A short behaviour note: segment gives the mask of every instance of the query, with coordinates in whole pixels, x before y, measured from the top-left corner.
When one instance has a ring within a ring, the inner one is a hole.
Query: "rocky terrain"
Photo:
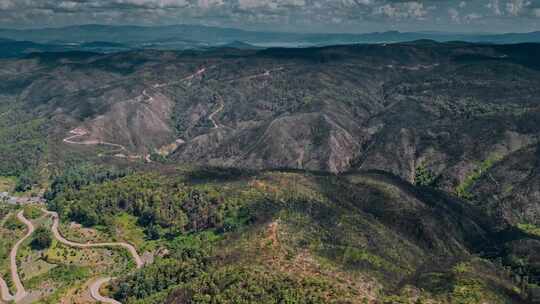
[[[376,280],[369,282],[388,295],[402,294],[409,285],[443,296],[445,292],[428,275],[437,274],[460,286],[461,275],[491,290],[508,290],[493,297],[514,298],[513,284],[521,285],[521,299],[529,290],[527,283],[539,283],[538,256],[530,249],[539,247],[540,223],[540,153],[540,60],[534,55],[540,52],[538,44],[494,45],[424,41],[383,45],[354,45],[299,49],[215,49],[204,51],[138,51],[110,54],[81,52],[33,54],[21,59],[0,60],[0,174],[17,177],[22,191],[64,174],[65,170],[81,163],[104,164],[176,176],[164,191],[149,198],[156,209],[142,211],[139,200],[149,192],[129,197],[147,185],[136,176],[116,184],[102,183],[111,177],[107,174],[89,182],[75,179],[73,189],[61,189],[48,199],[60,216],[92,225],[101,224],[92,212],[99,210],[104,214],[125,212],[142,219],[150,212],[157,231],[145,232],[160,239],[176,233],[174,228],[202,234],[213,228],[225,233],[225,241],[216,247],[239,246],[239,239],[251,238],[242,230],[227,235],[227,213],[214,217],[192,206],[198,199],[183,193],[170,197],[166,196],[201,178],[198,170],[178,178],[178,167],[220,167],[224,172],[211,172],[207,193],[223,173],[225,189],[237,188],[236,169],[249,172],[239,178],[245,190],[259,188],[262,207],[273,201],[272,212],[226,195],[207,201],[210,210],[232,210],[250,205],[250,221],[239,225],[257,235],[265,224],[271,233],[280,220],[288,232],[278,252],[295,251],[284,255],[270,268],[284,276],[288,258],[299,259],[310,266],[310,271],[321,271],[319,258],[336,263],[341,283],[350,274],[339,267],[370,264],[373,271],[360,273]],[[248,260],[251,252],[208,256],[214,274],[227,276],[235,263]],[[159,298],[174,304],[194,296],[194,290],[209,288],[206,281],[195,281]],[[332,290],[345,297],[375,299],[375,293],[350,294],[334,284]],[[282,186],[296,194],[299,178],[303,195],[284,198],[274,192]],[[261,178],[252,177],[273,170],[297,170],[295,174]],[[142,294],[130,299],[113,283],[115,298],[135,302]],[[310,235],[310,231],[301,229],[303,220],[329,238]],[[314,213],[298,213],[305,202],[313,203]],[[155,210],[176,210],[178,200],[183,209],[170,216]],[[356,238],[364,245],[360,249],[346,242]],[[233,269],[237,276],[247,275],[243,269]],[[285,208],[273,204],[286,201],[292,204]],[[469,277],[473,272],[483,273],[481,279]],[[190,217],[201,212],[202,223]],[[274,284],[282,277],[264,277]],[[330,224],[322,214],[336,216]],[[296,276],[293,284],[308,284]],[[381,244],[400,244],[391,250]],[[121,278],[128,284],[137,278]],[[520,282],[511,279],[511,273],[519,277]],[[488,303],[500,303],[488,297]]]
[[[82,128],[88,135],[78,140],[111,142],[125,146],[133,154],[150,154],[173,142],[184,142],[169,156],[173,161],[256,168],[293,168],[328,171],[335,173],[356,169],[382,169],[412,182],[419,166],[428,167],[438,178],[438,183],[447,190],[457,187],[480,163],[491,158],[499,159],[536,143],[538,112],[538,60],[529,56],[539,50],[536,44],[506,46],[474,45],[462,43],[440,44],[428,41],[420,41],[413,43],[386,45],[366,45],[303,49],[274,49],[245,51],[226,49],[208,52],[180,53],[148,51],[102,55],[89,53],[43,54],[19,60],[5,60],[1,71],[4,106],[12,99],[25,111],[39,117],[47,117],[49,126],[54,129],[54,141],[67,137],[71,129]]]

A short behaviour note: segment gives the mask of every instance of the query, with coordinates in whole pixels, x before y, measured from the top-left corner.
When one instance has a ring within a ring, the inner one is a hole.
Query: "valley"
[[[0,59],[0,189],[10,195],[33,199],[0,202],[0,286],[5,303],[122,303],[127,304],[228,303],[535,303],[540,293],[539,179],[540,141],[540,61],[532,55],[540,51],[539,44],[498,45],[420,40],[411,42],[330,46],[326,47],[249,49],[221,48],[181,51],[140,50],[103,54],[84,52],[36,53],[20,58]]]

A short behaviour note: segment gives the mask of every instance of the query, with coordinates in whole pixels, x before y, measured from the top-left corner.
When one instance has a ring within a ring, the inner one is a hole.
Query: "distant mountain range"
[[[229,28],[224,28],[193,25],[182,25],[147,27],[136,26],[83,25],[58,28],[28,29],[19,30],[13,29],[0,29],[0,57],[9,57],[18,56],[33,52],[46,51],[68,51],[72,50],[106,52],[113,52],[131,49],[165,49],[169,50],[200,49],[223,46],[243,49],[257,47],[300,47],[363,43],[393,43],[426,39],[441,42],[456,41],[503,44],[540,42],[540,32],[493,34],[474,34],[431,32],[402,32],[394,31],[357,34],[323,33],[319,34],[315,33],[258,32]]]
[[[46,188],[47,205],[66,223],[78,222],[104,240],[126,238],[154,262],[132,273],[132,263],[114,253],[78,254],[62,261],[65,250],[52,244],[46,261],[58,264],[53,272],[46,269],[30,279],[40,303],[72,301],[89,293],[79,285],[107,272],[115,273],[108,295],[123,303],[200,303],[202,299],[222,303],[279,303],[462,303],[531,304],[540,290],[540,58],[540,43],[500,44],[458,42],[443,43],[407,34],[411,42],[339,45],[322,47],[249,49],[272,41],[220,38],[211,43],[191,35],[148,37],[137,40],[121,39],[114,43],[104,33],[76,41],[70,31],[63,40],[25,42],[2,39],[0,50],[22,51],[67,49],[88,51],[33,53],[24,58],[0,59],[0,181],[7,187],[17,179],[16,188],[35,194]],[[16,226],[9,224],[15,211],[0,205],[0,248],[10,248]],[[137,50],[104,54],[88,50],[112,51],[127,48],[181,47],[191,45],[208,51]],[[32,269],[42,255],[28,246],[20,260],[24,269]],[[9,273],[4,262],[0,267],[0,274]],[[67,228],[82,232],[77,224]],[[401,38],[403,33],[386,33]]]

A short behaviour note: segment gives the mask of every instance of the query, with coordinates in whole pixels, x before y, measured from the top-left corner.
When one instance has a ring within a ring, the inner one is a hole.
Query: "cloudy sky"
[[[133,24],[142,25],[197,24],[234,27],[257,30],[317,32],[366,32],[391,30],[410,31],[492,32],[522,32],[540,30],[540,0],[437,0],[417,1],[395,0],[66,0],[0,0],[0,27],[21,28],[61,26],[79,24]]]

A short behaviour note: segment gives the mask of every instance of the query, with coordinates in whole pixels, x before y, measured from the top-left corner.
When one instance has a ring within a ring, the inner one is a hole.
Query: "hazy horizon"
[[[31,0],[26,1],[0,0],[0,28],[20,29],[58,27],[91,24],[157,26],[187,24],[235,28],[244,30],[310,33],[362,33],[392,31],[410,32],[433,31],[455,33],[481,33],[530,32],[540,30],[540,0],[491,0],[473,1],[451,0],[408,1],[398,0],[69,0],[65,1],[47,0],[43,1]]]
[[[264,29],[255,29],[230,26],[212,25],[188,23],[164,24],[117,24],[95,23],[81,23],[79,24],[74,24],[54,26],[39,26],[15,27],[1,26],[0,29],[11,30],[32,30],[55,29],[60,29],[74,27],[96,26],[113,27],[135,27],[156,28],[163,27],[186,26],[197,26],[213,28],[229,29],[246,31],[251,32],[287,33],[298,34],[360,34],[383,33],[389,32],[434,34],[477,35],[489,35],[506,34],[539,32],[540,29],[527,30],[521,31],[473,31],[469,32],[465,31],[454,31],[432,30],[427,29],[425,30],[410,31],[393,29],[381,30],[377,30],[362,32],[332,31],[307,31],[287,29],[278,29],[274,30]]]

